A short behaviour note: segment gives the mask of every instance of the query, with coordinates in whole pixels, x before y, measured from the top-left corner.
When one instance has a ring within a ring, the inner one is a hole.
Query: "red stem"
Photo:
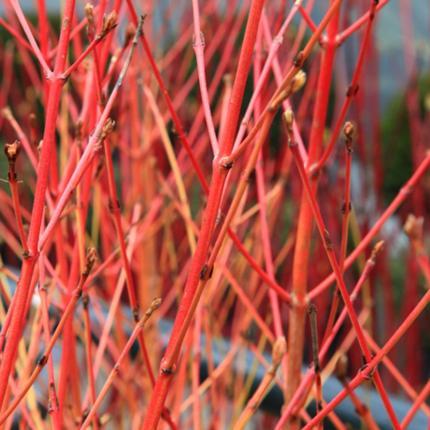
[[[156,428],[162,411],[177,360],[177,354],[172,355],[172,345],[176,345],[176,341],[194,297],[207,254],[214,225],[221,199],[224,184],[228,170],[220,166],[220,160],[230,153],[233,144],[248,73],[251,63],[251,59],[264,0],[254,0],[252,3],[233,87],[229,108],[228,122],[221,137],[220,150],[219,156],[214,160],[213,173],[207,204],[203,215],[200,234],[196,249],[191,262],[191,266],[178,312],[174,324],[171,335],[151,399],[142,429],[152,429]]]
[[[50,87],[49,97],[46,110],[46,119],[43,137],[43,144],[40,156],[37,181],[28,238],[28,244],[30,255],[24,261],[16,293],[16,300],[9,330],[10,334],[6,340],[4,354],[0,367],[0,386],[7,387],[9,375],[14,364],[18,345],[22,332],[25,319],[27,298],[31,294],[30,287],[38,252],[37,248],[42,220],[49,172],[52,161],[51,159],[52,149],[55,144],[56,121],[63,82],[61,75],[65,68],[70,32],[70,26],[74,11],[75,0],[66,0],[57,56],[54,69],[54,75]],[[0,410],[4,402],[6,390],[0,390]]]

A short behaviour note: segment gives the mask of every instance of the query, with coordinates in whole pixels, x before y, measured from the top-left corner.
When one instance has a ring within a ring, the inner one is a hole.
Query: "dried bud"
[[[421,240],[422,239],[423,231],[423,226],[424,220],[422,217],[416,218],[413,214],[409,214],[406,221],[404,225],[404,229],[405,233],[409,236],[410,240],[413,241]]]
[[[87,19],[87,22],[89,27],[93,27],[94,25],[94,6],[90,3],[86,3],[86,4],[84,8],[85,15]]]
[[[84,276],[88,276],[92,269],[96,261],[97,257],[96,249],[92,247],[90,247],[87,252],[86,259],[85,268],[83,274]]]
[[[292,130],[292,128],[294,120],[294,114],[292,110],[291,109],[287,109],[284,113],[284,119],[286,123],[288,130]]]
[[[285,337],[281,336],[276,339],[272,350],[272,360],[274,365],[279,365],[282,359],[285,354],[287,349],[287,345]]]
[[[306,82],[306,74],[303,70],[299,70],[293,78],[291,85],[291,89],[292,93],[294,93],[298,91],[303,87]]]
[[[159,296],[158,298],[153,299],[151,303],[151,305],[150,307],[154,310],[156,310],[161,306],[162,300]]]
[[[342,354],[337,361],[335,368],[335,372],[336,376],[340,379],[345,379],[347,375],[348,363],[348,359],[346,355]]]
[[[221,158],[219,161],[220,166],[226,170],[230,170],[232,168],[234,163],[232,159],[228,156],[223,156],[225,157],[221,157]]]
[[[103,127],[100,139],[102,142],[108,135],[112,133],[115,127],[115,121],[110,118],[108,118],[105,123]]]
[[[103,21],[102,32],[101,30],[102,36],[104,36],[110,31],[117,26],[117,12],[113,11],[106,17],[104,17]]]
[[[161,298],[156,298],[152,300],[151,304],[147,310],[145,312],[144,316],[142,317],[138,323],[141,327],[143,327],[146,321],[150,318],[154,311],[155,311],[161,306],[162,300]],[[137,313],[135,317],[137,321],[137,317],[138,319]]]
[[[17,140],[13,141],[15,142],[10,143],[6,143],[5,146],[4,150],[7,158],[8,158],[9,163],[13,163],[16,161],[17,157],[19,154],[21,146],[20,142]]]
[[[373,260],[374,261],[381,250],[383,249],[384,245],[384,241],[382,240],[376,243],[372,251],[371,256],[371,260]]]
[[[349,140],[352,140],[355,134],[355,127],[353,123],[349,121],[347,121],[344,126],[343,131],[345,138]]]

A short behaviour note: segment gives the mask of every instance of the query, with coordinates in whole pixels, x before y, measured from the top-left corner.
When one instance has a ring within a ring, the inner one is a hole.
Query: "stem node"
[[[233,166],[234,162],[229,156],[224,156],[219,160],[219,164],[222,168],[226,170],[230,170]]]

